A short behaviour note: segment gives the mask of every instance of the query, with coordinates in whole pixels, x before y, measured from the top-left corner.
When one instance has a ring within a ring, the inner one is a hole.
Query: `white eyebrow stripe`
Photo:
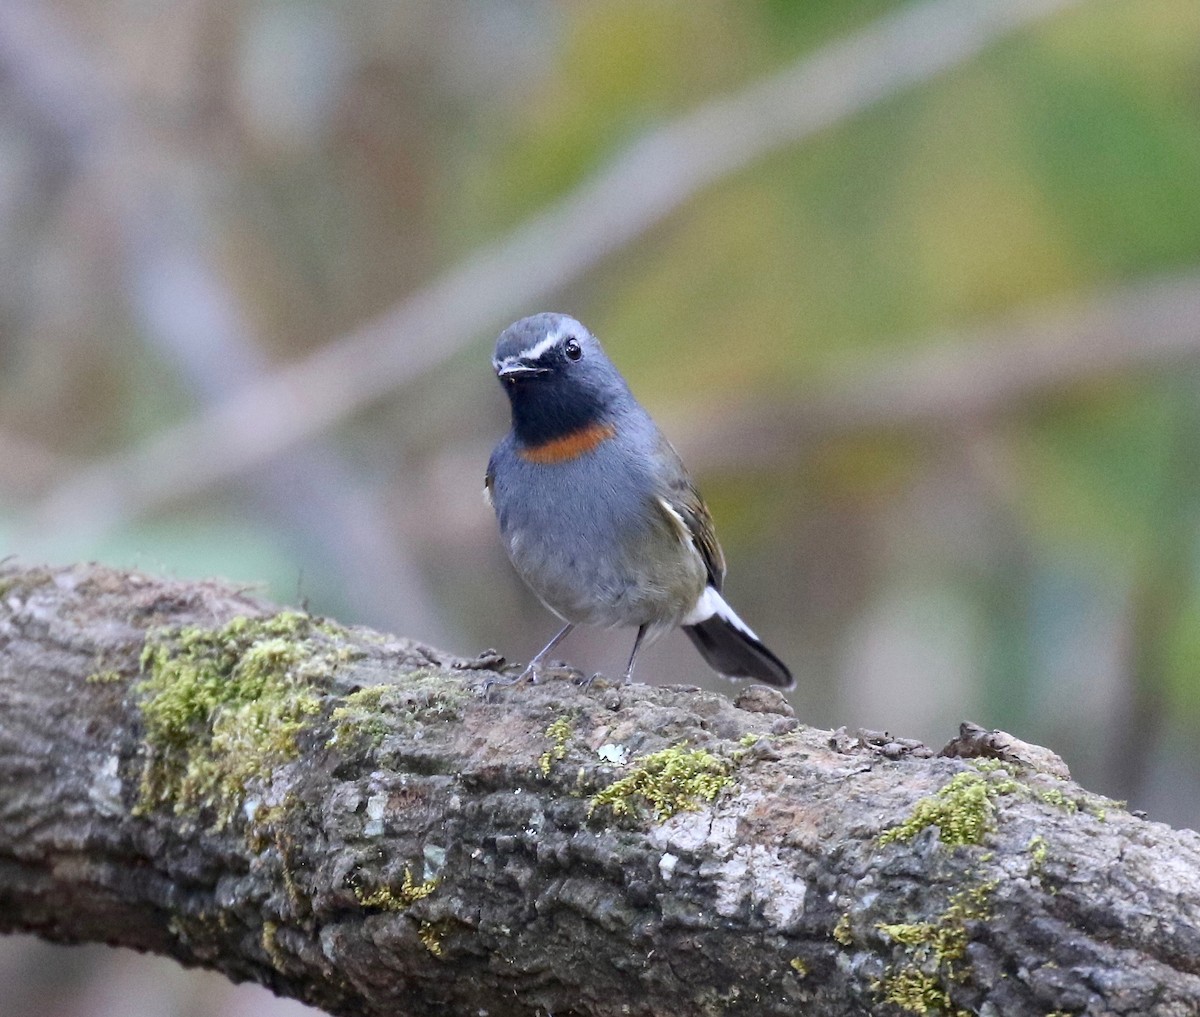
[[[524,361],[536,361],[545,353],[556,345],[560,338],[560,330],[556,329],[533,346],[520,352],[517,358]]]

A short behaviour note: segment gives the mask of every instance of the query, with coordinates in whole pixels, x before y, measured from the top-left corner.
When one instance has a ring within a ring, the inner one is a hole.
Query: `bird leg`
[[[529,662],[521,674],[515,677],[490,677],[484,681],[483,696],[486,698],[491,689],[496,686],[509,686],[519,683],[528,677],[533,685],[537,683],[537,668],[548,653],[556,647],[575,627],[575,623],[567,623]]]
[[[548,653],[556,647],[575,627],[575,623],[568,622],[531,660],[525,669],[517,679],[518,682],[529,676],[531,683],[536,683],[537,678],[536,671],[538,666]]]
[[[624,684],[627,685],[632,682],[632,674],[636,658],[641,644],[649,625],[647,623],[639,626],[634,642],[627,668],[624,675]]]

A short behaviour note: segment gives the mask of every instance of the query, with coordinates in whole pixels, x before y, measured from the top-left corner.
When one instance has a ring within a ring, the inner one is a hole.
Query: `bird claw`
[[[485,701],[489,700],[491,691],[494,687],[508,687],[519,684],[528,678],[530,684],[537,684],[537,671],[531,663],[517,676],[503,676],[495,675],[485,678],[480,690],[480,697]]]
[[[588,676],[584,676],[580,671],[579,676],[574,682],[582,691],[588,691],[597,679],[603,679],[604,675],[600,672],[595,672]]]

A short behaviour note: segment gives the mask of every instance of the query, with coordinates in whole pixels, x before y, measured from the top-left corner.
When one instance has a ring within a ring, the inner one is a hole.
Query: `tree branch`
[[[0,577],[0,926],[66,942],[97,940],[165,954],[260,983],[340,1015],[473,1013],[494,1015],[984,1013],[1188,1014],[1200,1005],[1200,840],[1138,818],[1068,781],[1055,757],[989,732],[966,732],[953,751],[999,759],[934,758],[924,747],[882,736],[853,738],[798,726],[782,696],[761,687],[744,688],[735,701],[686,687],[577,687],[567,670],[480,698],[484,669],[499,658],[462,661],[418,644],[274,609],[220,584],[172,582],[90,566],[55,571],[7,566]]]

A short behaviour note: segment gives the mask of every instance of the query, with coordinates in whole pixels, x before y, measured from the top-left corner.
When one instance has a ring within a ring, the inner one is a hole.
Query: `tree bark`
[[[285,612],[217,583],[182,583],[90,566],[55,570],[0,567],[0,931],[31,931],[58,942],[100,941],[159,953],[256,982],[339,1015],[562,1015],[1193,1014],[1200,1012],[1200,838],[1134,816],[1071,782],[1054,755],[978,729],[953,743],[954,759],[903,741],[802,728],[778,692],[747,686],[734,700],[688,687],[579,685],[567,668],[547,673],[539,684],[482,689],[500,658],[458,659],[414,642]]]

